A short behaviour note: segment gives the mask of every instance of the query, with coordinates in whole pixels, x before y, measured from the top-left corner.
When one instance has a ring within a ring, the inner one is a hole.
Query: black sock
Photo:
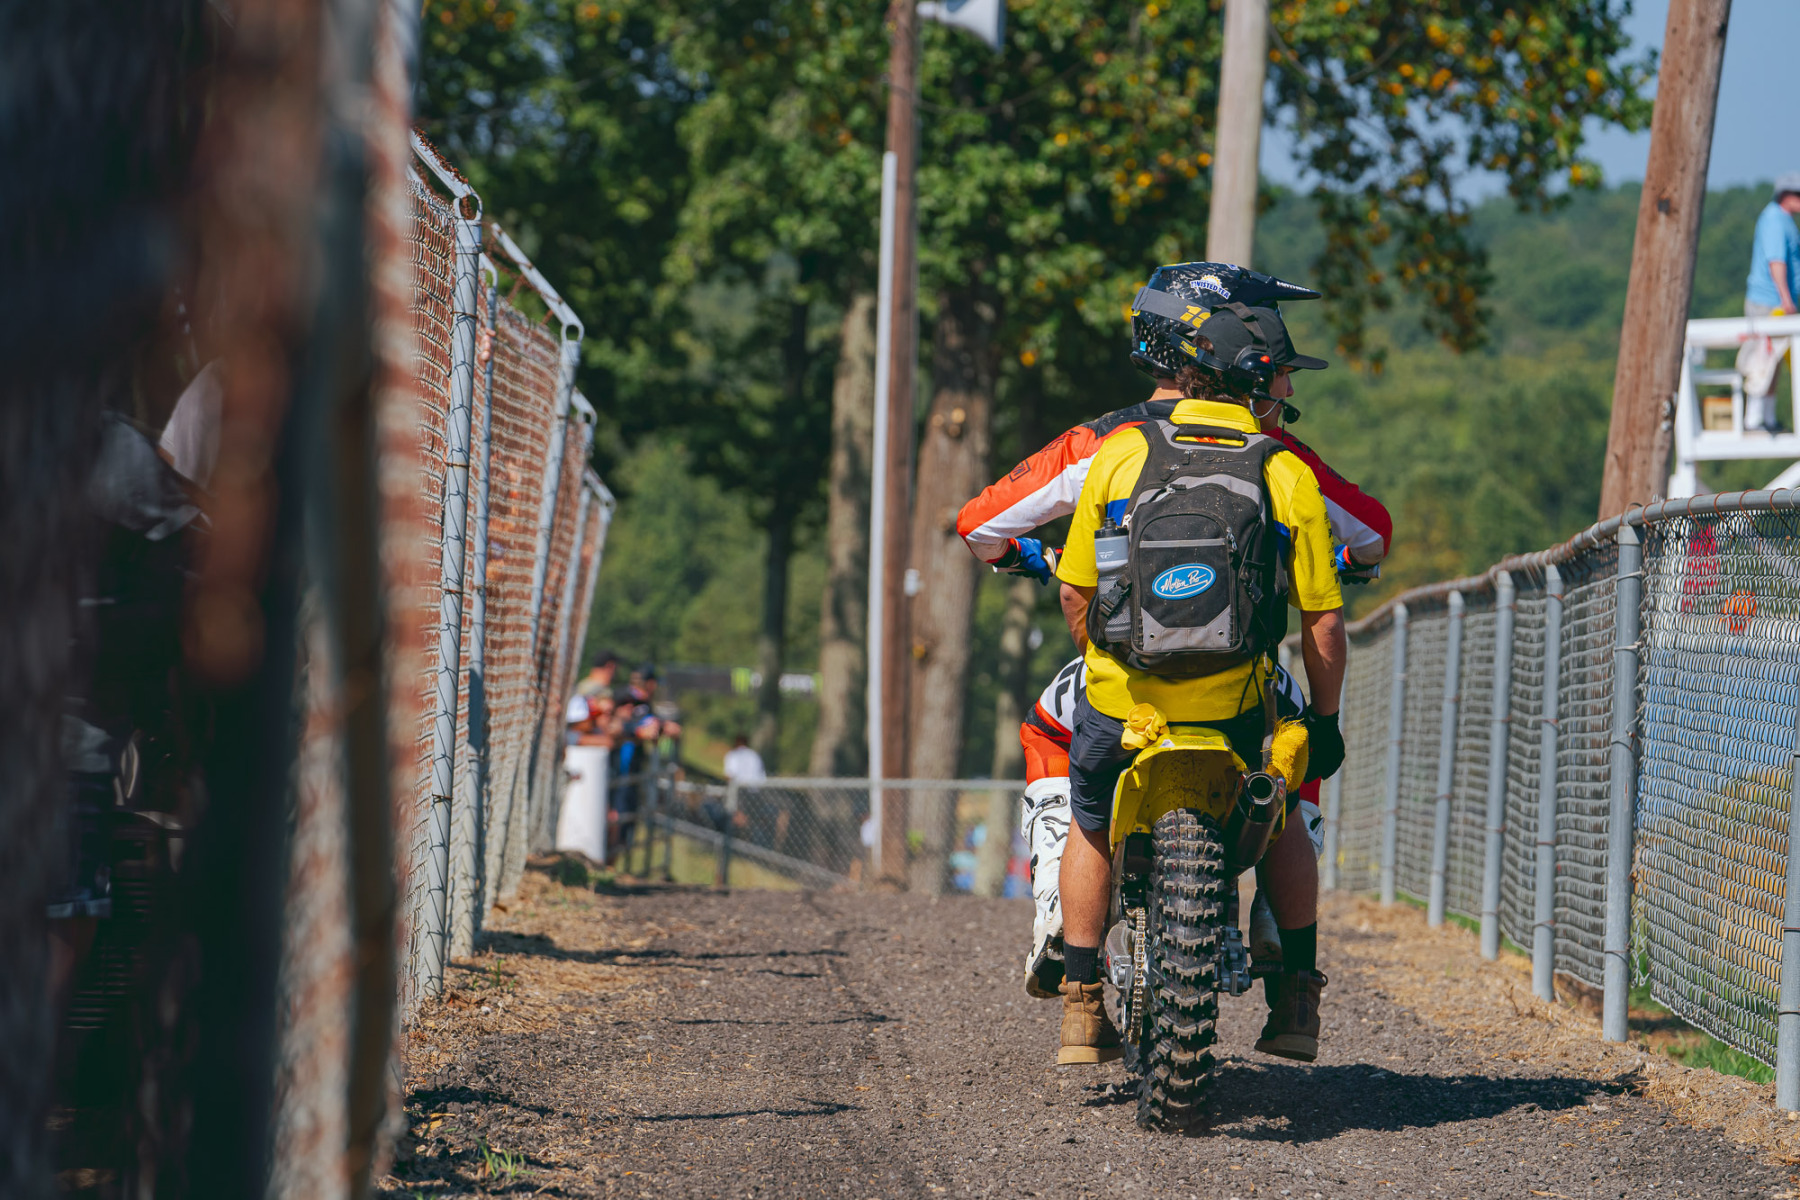
[[[1283,959],[1283,968],[1288,974],[1316,971],[1317,944],[1317,922],[1302,928],[1279,930]]]
[[[1064,940],[1064,978],[1071,983],[1090,984],[1098,982],[1098,947],[1085,947],[1075,945]]]

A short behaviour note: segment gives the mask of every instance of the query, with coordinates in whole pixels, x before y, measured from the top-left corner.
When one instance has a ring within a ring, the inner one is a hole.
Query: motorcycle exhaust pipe
[[[1285,803],[1285,782],[1277,775],[1260,771],[1245,775],[1237,801],[1226,822],[1224,841],[1230,866],[1240,870],[1253,866],[1260,860],[1268,845],[1276,817]]]

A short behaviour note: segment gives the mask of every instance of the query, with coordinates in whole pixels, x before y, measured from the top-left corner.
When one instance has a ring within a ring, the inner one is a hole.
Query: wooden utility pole
[[[1616,374],[1599,516],[1603,519],[1666,494],[1675,399],[1683,350],[1731,0],[1671,0],[1658,79],[1649,156],[1640,202]]]
[[[917,121],[916,114],[918,23],[914,0],[894,0],[887,17],[891,41],[889,70],[887,148],[896,157],[892,259],[886,371],[885,485],[882,542],[870,552],[882,556],[880,727],[870,733],[881,741],[882,774],[897,779],[907,774],[910,643],[906,579],[910,556],[909,538],[915,433],[915,372],[917,353],[916,187]],[[888,789],[881,798],[880,858],[882,878],[904,887],[907,875],[908,792]]]
[[[1206,253],[1209,260],[1251,266],[1259,176],[1259,156],[1268,42],[1268,0],[1226,0],[1221,75],[1212,170],[1212,188]]]

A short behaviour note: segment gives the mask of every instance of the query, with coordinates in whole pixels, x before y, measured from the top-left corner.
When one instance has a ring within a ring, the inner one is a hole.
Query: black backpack
[[[1131,667],[1170,678],[1195,678],[1219,673],[1271,652],[1286,633],[1287,580],[1283,550],[1264,477],[1264,465],[1282,444],[1265,434],[1158,419],[1139,426],[1150,449],[1127,507],[1129,562],[1090,604],[1087,620],[1089,639]]]

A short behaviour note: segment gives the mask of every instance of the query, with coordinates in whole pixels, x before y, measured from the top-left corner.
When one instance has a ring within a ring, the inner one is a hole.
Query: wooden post
[[[910,643],[906,594],[915,432],[915,369],[917,357],[916,180],[917,119],[916,112],[918,28],[914,0],[896,0],[889,11],[890,50],[887,149],[896,156],[891,295],[889,313],[889,353],[886,365],[887,405],[884,524],[880,545],[870,552],[883,556],[881,726],[870,733],[881,740],[882,775],[904,778],[908,757],[907,726]],[[885,791],[880,806],[880,872],[883,879],[904,888],[907,875],[908,802],[905,791]]]
[[[1212,188],[1206,251],[1208,260],[1250,266],[1253,250],[1259,168],[1259,154],[1268,43],[1268,0],[1226,0],[1219,100],[1212,169]]]
[[[1731,0],[1670,0],[1645,181],[1640,202],[1618,360],[1599,515],[1601,520],[1665,495],[1673,431],[1673,412],[1689,305]]]

